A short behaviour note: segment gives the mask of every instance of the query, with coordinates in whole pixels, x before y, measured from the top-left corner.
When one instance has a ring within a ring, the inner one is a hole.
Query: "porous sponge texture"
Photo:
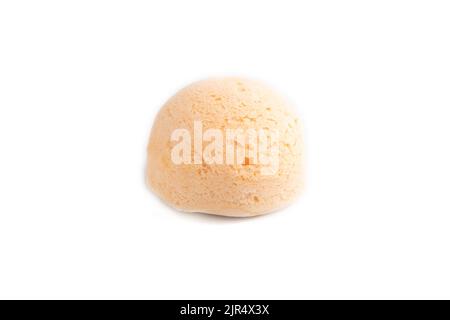
[[[191,84],[174,95],[162,108],[156,118],[152,129],[148,146],[147,181],[151,189],[162,199],[171,206],[181,211],[206,213],[219,215],[241,217],[253,216],[272,212],[289,205],[303,188],[303,151],[302,128],[300,121],[294,111],[284,99],[265,85],[257,81],[239,78],[213,78]],[[262,164],[246,161],[241,164],[180,164],[173,163],[171,159],[171,150],[177,142],[171,140],[171,134],[176,129],[185,128],[194,136],[194,121],[202,121],[203,131],[210,129],[220,129],[225,133],[226,129],[265,129],[278,131],[279,164],[277,173],[270,175],[261,174]]]

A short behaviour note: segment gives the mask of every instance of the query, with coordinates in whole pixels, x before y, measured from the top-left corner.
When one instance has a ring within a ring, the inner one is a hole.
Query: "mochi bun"
[[[146,176],[149,187],[167,204],[181,211],[238,217],[255,216],[275,211],[288,205],[296,198],[303,186],[303,149],[301,124],[293,109],[282,97],[262,83],[252,80],[237,78],[213,78],[193,83],[176,93],[160,110],[154,122],[147,150],[148,154]]]

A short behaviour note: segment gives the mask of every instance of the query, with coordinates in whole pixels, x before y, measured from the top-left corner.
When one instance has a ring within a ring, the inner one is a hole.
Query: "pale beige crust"
[[[238,78],[218,78],[196,82],[181,90],[164,105],[156,117],[151,133],[148,149],[147,182],[150,187],[156,194],[171,206],[182,211],[197,212],[228,216],[243,217],[254,216],[275,211],[289,205],[296,197],[303,187],[303,148],[301,124],[291,107],[277,94],[259,82]],[[177,143],[169,140],[174,129],[185,128],[193,134],[193,120],[202,120],[204,131],[209,128],[220,129],[252,129],[268,128],[279,131],[279,171],[274,175],[261,175],[259,164],[230,165],[183,164],[177,165],[171,161],[171,149]]]

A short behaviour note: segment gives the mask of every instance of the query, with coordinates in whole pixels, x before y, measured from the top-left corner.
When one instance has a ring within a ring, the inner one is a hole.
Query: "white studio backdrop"
[[[450,2],[442,1],[191,1],[1,1],[0,6],[0,298],[68,298],[205,299],[450,298],[450,166]],[[270,84],[293,100],[304,122],[307,152],[307,189],[297,203],[283,211],[254,219],[230,219],[175,212],[157,199],[144,185],[144,172],[147,140],[155,114],[163,103],[180,88],[203,77],[234,75],[259,79]]]

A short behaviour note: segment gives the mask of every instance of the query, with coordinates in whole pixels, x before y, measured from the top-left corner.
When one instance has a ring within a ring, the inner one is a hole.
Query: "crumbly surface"
[[[259,215],[275,211],[290,204],[302,189],[303,183],[303,145],[301,135],[301,123],[293,110],[284,99],[260,82],[238,78],[218,78],[196,82],[181,90],[164,105],[156,117],[151,133],[148,150],[147,180],[150,187],[156,194],[171,206],[182,211],[207,213],[211,214],[242,217]],[[225,164],[174,164],[171,160],[171,149],[177,143],[170,140],[173,129],[186,128],[193,134],[193,125],[195,120],[202,121],[204,131],[209,128],[222,130],[229,129],[264,129],[279,130],[279,169],[275,175],[261,175],[261,165],[246,161],[242,164],[229,165]]]

